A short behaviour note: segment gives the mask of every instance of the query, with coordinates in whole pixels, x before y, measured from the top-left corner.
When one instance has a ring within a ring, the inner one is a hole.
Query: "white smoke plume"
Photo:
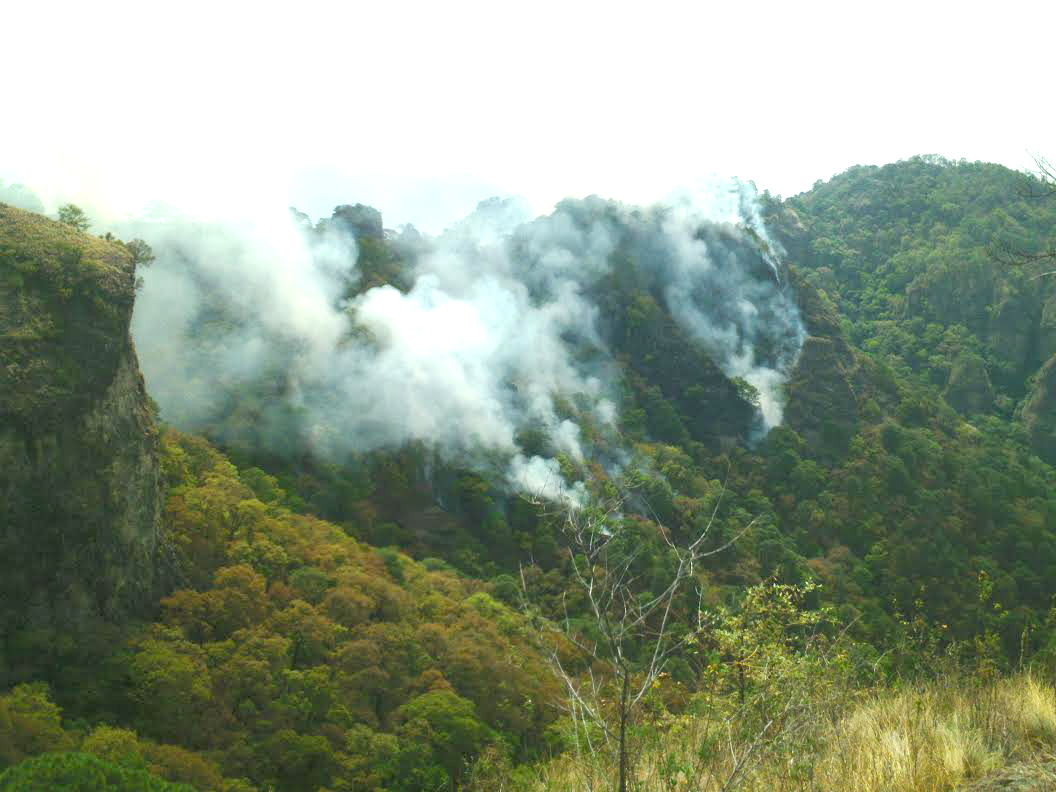
[[[679,198],[662,222],[663,236],[671,246],[670,255],[662,260],[665,296],[670,311],[694,339],[705,345],[726,376],[743,379],[757,390],[762,421],[766,431],[782,423],[784,403],[780,389],[797,359],[806,334],[797,306],[781,286],[781,271],[776,256],[780,246],[767,235],[754,194],[742,183],[734,183],[725,191],[736,198],[736,209],[745,233],[750,234],[772,277],[742,260],[716,234],[701,232],[707,226],[698,204],[688,195]]]
[[[179,427],[202,428],[218,408],[218,401],[251,386],[280,364],[293,383],[314,378],[314,372],[324,371],[348,330],[348,321],[337,306],[345,287],[355,279],[355,243],[351,236],[325,232],[312,245],[286,214],[250,221],[214,223],[187,220],[166,211],[151,218],[117,226],[121,237],[148,237],[158,258],[154,266],[141,272],[145,285],[137,299],[132,330],[148,385],[168,421]],[[297,398],[294,390],[276,395],[285,403]],[[275,437],[275,443],[289,442],[290,438]],[[264,418],[261,429],[268,432],[268,419]]]
[[[226,225],[193,223],[174,217],[136,223],[118,230],[150,241],[157,256],[137,302],[133,331],[149,388],[167,420],[178,426],[209,431],[228,400],[222,431],[248,430],[259,443],[278,453],[308,444],[318,453],[334,457],[422,441],[455,459],[503,459],[510,487],[566,503],[579,503],[584,492],[565,483],[556,458],[526,451],[519,437],[528,429],[546,438],[546,453],[582,462],[592,455],[581,424],[589,420],[594,434],[615,431],[618,391],[615,366],[606,348],[590,289],[609,273],[616,250],[630,251],[648,287],[659,295],[690,337],[703,345],[727,376],[742,378],[759,390],[761,417],[767,429],[781,421],[780,386],[802,343],[803,332],[795,306],[783,290],[764,232],[743,185],[727,185],[725,194],[677,198],[670,203],[642,209],[595,198],[561,203],[553,213],[533,220],[526,204],[515,199],[493,199],[434,239],[407,233],[405,284],[351,289],[364,275],[357,266],[357,245],[381,244],[380,219],[360,206],[313,227],[302,214]]]

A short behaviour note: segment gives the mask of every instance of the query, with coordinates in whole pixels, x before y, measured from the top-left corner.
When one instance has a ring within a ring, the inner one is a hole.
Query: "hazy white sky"
[[[435,229],[495,193],[523,193],[542,211],[565,194],[599,193],[627,200],[647,200],[714,173],[739,176],[787,196],[856,163],[883,163],[920,153],[998,161],[1017,168],[1030,164],[1027,150],[1056,154],[1056,105],[1051,101],[1056,10],[1044,3],[684,2],[460,2],[178,2],[102,2],[6,3],[0,39],[3,85],[0,126],[0,179],[25,181],[49,202],[71,199],[120,215],[154,199],[204,214],[293,203],[313,215],[327,214],[334,203],[362,201],[382,208],[389,226],[408,221]]]

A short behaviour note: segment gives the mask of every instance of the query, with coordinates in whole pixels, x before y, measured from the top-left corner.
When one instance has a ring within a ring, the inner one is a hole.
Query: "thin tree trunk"
[[[619,715],[620,719],[619,750],[619,792],[626,792],[627,788],[627,779],[626,779],[627,767],[626,732],[628,689],[628,675],[624,671],[622,683],[621,702]]]

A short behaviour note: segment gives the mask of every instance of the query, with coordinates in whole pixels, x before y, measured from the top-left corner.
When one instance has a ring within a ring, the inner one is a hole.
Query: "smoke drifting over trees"
[[[305,447],[332,457],[421,441],[448,456],[483,459],[505,466],[511,487],[574,501],[559,472],[558,453],[577,463],[592,457],[592,438],[616,436],[621,390],[616,362],[605,338],[610,318],[600,314],[598,294],[612,282],[630,282],[660,299],[688,336],[703,346],[726,376],[740,378],[757,391],[761,430],[781,423],[780,387],[805,337],[797,308],[783,287],[774,248],[756,214],[753,191],[732,183],[661,205],[634,207],[594,197],[561,202],[551,214],[532,219],[526,204],[516,199],[491,199],[437,237],[381,231],[381,217],[367,207],[339,207],[332,218],[314,224],[298,213],[240,223],[195,223],[174,217],[132,224],[123,232],[148,239],[157,256],[138,300],[133,329],[148,384],[166,419],[180,427],[226,433],[252,432],[254,442],[279,453]],[[526,448],[525,432],[544,441]]]

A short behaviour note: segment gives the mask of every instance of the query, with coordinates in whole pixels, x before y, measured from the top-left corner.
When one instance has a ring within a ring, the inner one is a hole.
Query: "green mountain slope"
[[[947,388],[959,362],[981,357],[997,391],[998,407],[1008,414],[1028,390],[1030,376],[1056,352],[1052,323],[1056,310],[1056,292],[1051,278],[1034,278],[1040,270],[999,265],[993,254],[1009,246],[1029,252],[1047,247],[1056,215],[1054,202],[1032,197],[1040,192],[1038,182],[1000,166],[980,163],[954,163],[935,158],[916,158],[884,167],[857,167],[773,208],[771,219],[794,261],[806,271],[808,280],[835,301],[847,320],[851,339],[866,350],[878,353],[921,382]],[[970,364],[972,385],[982,378],[978,367]]]
[[[1046,244],[1056,207],[1024,196],[1029,179],[999,166],[917,158],[881,168],[860,166],[785,202],[765,201],[766,220],[788,253],[788,278],[808,334],[786,387],[785,425],[753,445],[751,397],[715,368],[707,354],[680,330],[646,273],[649,251],[630,236],[616,250],[609,276],[590,287],[603,310],[604,341],[614,358],[620,390],[619,442],[646,482],[631,503],[647,520],[687,534],[701,522],[725,479],[717,536],[730,538],[753,516],[757,526],[709,570],[709,584],[733,597],[738,587],[777,574],[791,582],[816,577],[862,637],[884,647],[917,615],[945,631],[943,640],[966,641],[989,630],[999,637],[1009,658],[1046,646],[1050,580],[1055,572],[1053,469],[1043,461],[1052,445],[1051,392],[1047,325],[1054,282],[996,262],[991,250],[1005,241],[1027,250]],[[423,446],[332,461],[301,453],[278,458],[259,442],[242,443],[242,426],[253,431],[279,387],[271,374],[223,404],[214,421],[215,433],[240,461],[276,472],[297,508],[324,515],[370,543],[399,545],[417,556],[442,555],[470,574],[492,578],[513,572],[528,557],[546,569],[560,566],[559,536],[516,498],[511,498],[498,471],[436,458]],[[386,282],[404,289],[414,253],[400,239],[378,233],[376,219],[360,250],[364,288]],[[565,460],[569,480],[608,481],[605,465],[582,469]],[[605,201],[572,204],[581,215],[614,211]],[[621,450],[599,434],[592,449],[603,457]],[[523,437],[526,447],[553,454],[543,438]],[[589,422],[569,404],[568,409],[592,437]]]

